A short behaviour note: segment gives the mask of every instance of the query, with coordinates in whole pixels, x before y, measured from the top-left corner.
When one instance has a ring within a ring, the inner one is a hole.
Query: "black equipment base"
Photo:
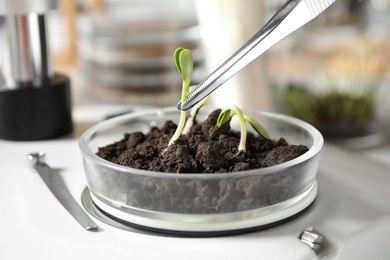
[[[47,84],[41,87],[0,90],[0,139],[16,141],[29,141],[51,139],[70,133],[73,128],[71,113],[71,104],[70,81],[68,77],[60,74],[56,74],[53,78],[47,81]]]

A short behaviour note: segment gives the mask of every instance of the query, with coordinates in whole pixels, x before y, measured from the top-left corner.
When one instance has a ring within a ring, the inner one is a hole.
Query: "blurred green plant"
[[[311,93],[306,86],[294,84],[290,84],[286,89],[282,97],[281,104],[282,110],[289,114],[314,124],[319,124],[322,122],[347,123],[356,122],[361,123],[370,120],[374,115],[375,104],[374,89],[370,88],[358,95],[351,94],[344,92],[334,91],[330,90],[322,93]]]
[[[310,75],[304,74],[307,78],[315,80],[315,84],[298,83],[291,81],[281,88],[283,93],[279,93],[279,103],[283,112],[302,119],[315,125],[324,124],[332,125],[339,124],[348,125],[369,123],[375,119],[379,100],[378,93],[381,89],[381,83],[389,71],[388,61],[390,57],[390,49],[387,41],[380,38],[362,36],[339,44],[331,49],[319,50],[315,52],[306,52],[308,59],[303,62],[306,66],[299,67],[299,59],[291,59],[288,66],[302,68]],[[292,70],[292,76],[299,75],[299,71]]]

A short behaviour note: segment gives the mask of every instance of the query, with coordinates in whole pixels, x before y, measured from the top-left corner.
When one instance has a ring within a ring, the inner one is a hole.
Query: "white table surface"
[[[327,144],[323,148],[318,176],[319,191],[315,204],[300,216],[284,224],[266,230],[243,235],[214,238],[178,238],[139,234],[114,228],[96,220],[100,228],[99,232],[89,232],[82,229],[79,225],[52,195],[38,175],[28,170],[26,157],[28,153],[41,150],[47,153],[47,162],[51,167],[62,169],[61,174],[75,199],[81,204],[81,194],[86,185],[78,143],[78,136],[88,127],[112,113],[128,111],[128,107],[100,106],[98,107],[76,107],[73,113],[75,130],[73,135],[54,140],[27,142],[0,141],[0,259],[116,259],[203,259],[318,259],[314,252],[299,240],[300,233],[306,228],[315,227],[331,241],[331,247],[323,259],[390,259],[390,249],[388,245],[390,230],[390,144],[368,150],[352,152]]]

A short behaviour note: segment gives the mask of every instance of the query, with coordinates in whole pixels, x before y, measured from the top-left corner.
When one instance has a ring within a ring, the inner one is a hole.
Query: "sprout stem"
[[[183,104],[186,100],[186,98],[190,84],[190,80],[193,70],[193,61],[191,51],[187,49],[181,48],[177,48],[174,54],[174,59],[178,70],[182,78],[182,84],[181,101]],[[175,132],[168,143],[168,147],[176,141],[180,136],[183,130],[185,124],[186,118],[186,111],[180,111],[180,117],[179,122]]]
[[[169,142],[168,145],[169,146],[175,142],[180,136],[184,127],[186,120],[186,111],[181,111],[180,113],[180,117],[178,125],[174,133]],[[182,103],[185,102],[186,98],[186,93],[184,93],[185,91],[182,91],[181,101]],[[183,80],[182,89],[184,90],[185,88],[185,83]]]
[[[240,151],[246,151],[247,130],[246,127],[244,116],[239,108],[234,105],[233,106],[234,112],[235,112],[239,119],[240,123],[241,134],[240,135],[240,141],[238,149]]]
[[[233,105],[230,106],[230,107],[223,110],[220,114],[217,120],[217,126],[219,127],[226,122],[235,115],[239,118],[240,126],[240,140],[238,148],[239,151],[246,151],[246,147],[247,131],[244,116],[241,111],[237,106]]]
[[[199,110],[206,102],[208,98],[208,96],[206,97],[198,103],[191,109],[190,114],[186,121],[186,123],[184,129],[182,133],[183,134],[185,135],[190,133],[191,128],[194,124],[195,120]]]

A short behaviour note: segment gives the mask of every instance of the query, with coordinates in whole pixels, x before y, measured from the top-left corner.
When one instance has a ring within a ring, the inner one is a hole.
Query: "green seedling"
[[[190,50],[182,48],[177,48],[174,54],[174,58],[176,66],[182,78],[182,86],[181,101],[183,104],[186,100],[186,97],[189,90],[190,82],[193,70],[193,63],[192,54]],[[168,146],[172,144],[179,138],[182,133],[186,120],[186,111],[181,111],[178,126],[175,132],[169,141]]]
[[[217,125],[219,128],[236,114],[240,121],[241,134],[240,143],[238,149],[240,151],[246,151],[246,143],[247,135],[246,122],[250,123],[253,128],[262,136],[267,139],[269,139],[269,135],[265,129],[257,122],[252,118],[243,114],[237,106],[234,105],[222,111],[219,116],[217,121]],[[185,102],[188,93],[190,89],[190,81],[193,70],[193,63],[191,51],[183,48],[177,48],[174,54],[174,58],[176,66],[182,78],[182,84],[181,103]],[[181,111],[178,125],[168,144],[169,147],[172,144],[183,134],[189,134],[190,130],[194,123],[199,109],[204,105],[208,98],[208,96],[193,107],[187,120],[185,111]]]
[[[240,140],[238,148],[239,151],[246,151],[246,143],[247,135],[246,122],[250,123],[254,130],[262,136],[267,139],[271,139],[267,131],[257,122],[252,118],[250,116],[244,115],[240,109],[236,106],[235,105],[231,105],[231,106],[221,111],[221,112],[218,117],[217,122],[217,126],[220,127],[225,123],[229,121],[230,121],[233,116],[237,116],[239,120],[240,124]]]

